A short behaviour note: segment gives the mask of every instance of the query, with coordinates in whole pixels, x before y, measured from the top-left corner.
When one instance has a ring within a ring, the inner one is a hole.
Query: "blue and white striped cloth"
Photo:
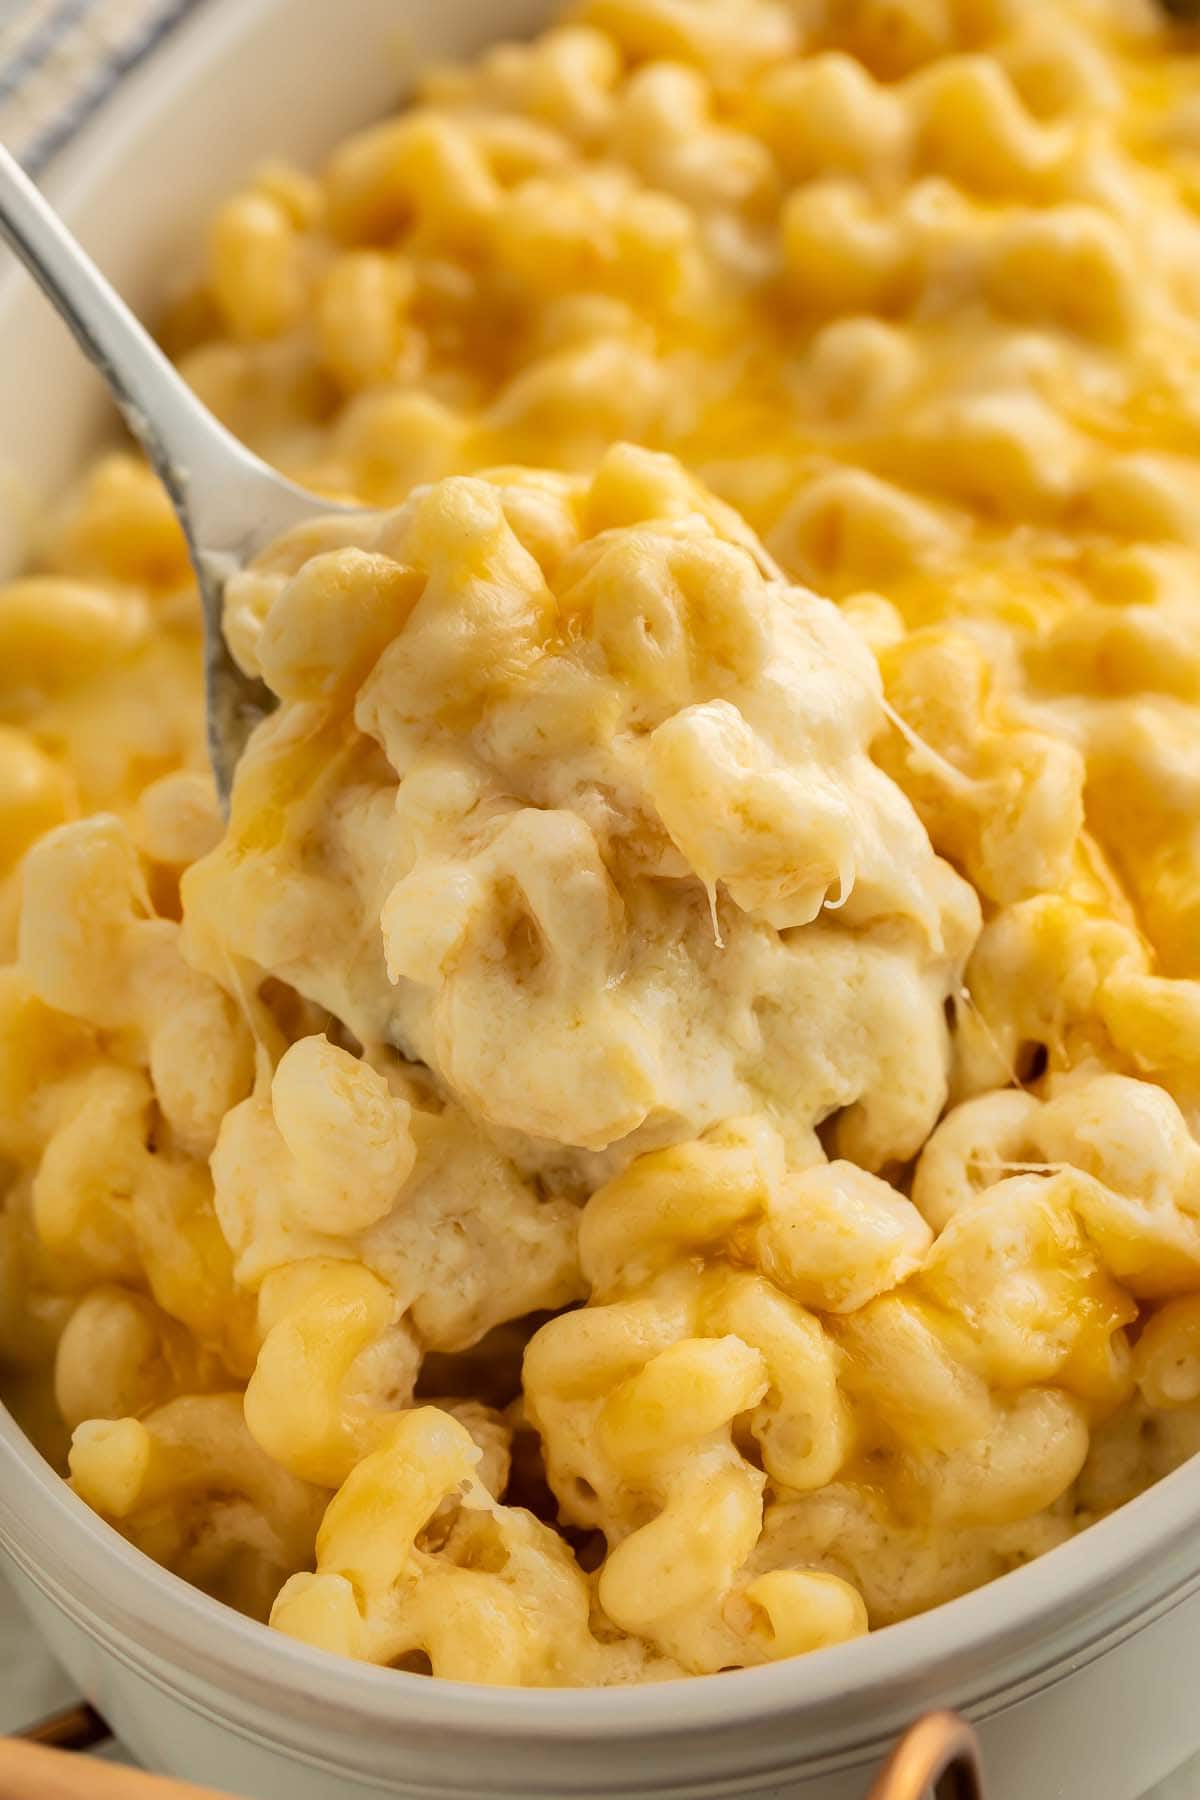
[[[203,0],[0,0],[0,138],[33,173],[41,169],[103,102],[126,73],[144,59],[184,15]]]

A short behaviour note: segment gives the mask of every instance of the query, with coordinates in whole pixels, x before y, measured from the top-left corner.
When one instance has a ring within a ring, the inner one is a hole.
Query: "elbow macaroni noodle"
[[[293,530],[228,587],[230,649],[279,700],[248,746],[225,825],[205,771],[197,616],[184,546],[163,493],[127,452],[102,457],[0,596],[0,1353],[6,1397],[86,1501],[147,1555],[297,1639],[372,1662],[469,1681],[551,1686],[665,1679],[788,1658],[934,1606],[1050,1549],[1200,1450],[1200,410],[1200,69],[1152,0],[852,0],[578,0],[539,37],[428,75],[414,105],[345,142],[317,175],[266,164],[214,216],[198,281],[164,319],[164,340],[205,402],[290,476],[371,509]]]

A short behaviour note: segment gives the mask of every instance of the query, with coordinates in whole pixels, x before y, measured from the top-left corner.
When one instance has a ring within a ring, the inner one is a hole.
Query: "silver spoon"
[[[0,234],[30,271],[108,385],[128,425],[164,485],[182,527],[198,583],[203,612],[208,749],[222,809],[227,811],[234,770],[251,729],[274,703],[263,683],[242,673],[230,654],[220,629],[226,580],[290,527],[319,515],[354,510],[313,495],[282,477],[231,435],[205,408],[6,149],[0,146]]]

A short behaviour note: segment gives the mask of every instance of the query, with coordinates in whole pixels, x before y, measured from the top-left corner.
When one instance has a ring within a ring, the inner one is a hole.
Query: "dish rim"
[[[319,1691],[323,1703],[375,1725],[394,1721],[401,1699],[408,1722],[462,1731],[478,1724],[506,1739],[594,1736],[615,1728],[637,1736],[736,1725],[789,1712],[798,1723],[852,1697],[872,1717],[908,1690],[925,1701],[935,1687],[941,1701],[987,1715],[1014,1699],[1013,1686],[1042,1685],[1063,1659],[1054,1653],[1015,1683],[990,1683],[984,1670],[1037,1635],[1050,1642],[1072,1627],[1071,1669],[1200,1588],[1200,1456],[1065,1543],[964,1595],[853,1641],[780,1662],[665,1682],[601,1688],[513,1688],[435,1679],[359,1662],[295,1641],[206,1594],[137,1549],[73,1492],[0,1404],[0,1543],[51,1600],[78,1599],[152,1658],[160,1645],[142,1641],[131,1628],[141,1623],[179,1652],[171,1662],[213,1678],[212,1659],[203,1639],[223,1639],[220,1686],[232,1691],[246,1678],[304,1701]],[[1181,1577],[1166,1566],[1170,1557],[1191,1547],[1190,1569]],[[29,1538],[45,1540],[42,1558],[28,1547]],[[28,1527],[17,1546],[13,1521]]]

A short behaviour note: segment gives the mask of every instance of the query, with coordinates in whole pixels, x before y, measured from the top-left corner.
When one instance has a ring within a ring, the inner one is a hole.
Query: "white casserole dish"
[[[0,1540],[22,1599],[59,1658],[135,1752],[153,1766],[265,1800],[388,1794],[423,1800],[475,1800],[485,1796],[857,1800],[896,1733],[931,1704],[958,1706],[980,1726],[994,1800],[1133,1800],[1200,1747],[1193,1669],[1200,1640],[1200,1459],[1091,1532],[1033,1565],[928,1616],[797,1662],[664,1687],[600,1692],[518,1692],[439,1683],[330,1659],[229,1613],[137,1554],[63,1487],[0,1410]],[[191,256],[205,206],[258,156],[278,148],[307,159],[385,106],[395,91],[393,47],[410,63],[534,27],[548,7],[535,0],[261,0],[212,0],[127,87],[57,167],[49,185],[69,220],[134,302],[149,302],[180,256]],[[107,417],[99,388],[32,287],[11,269],[0,284],[0,562],[16,562],[32,507],[68,480]]]

